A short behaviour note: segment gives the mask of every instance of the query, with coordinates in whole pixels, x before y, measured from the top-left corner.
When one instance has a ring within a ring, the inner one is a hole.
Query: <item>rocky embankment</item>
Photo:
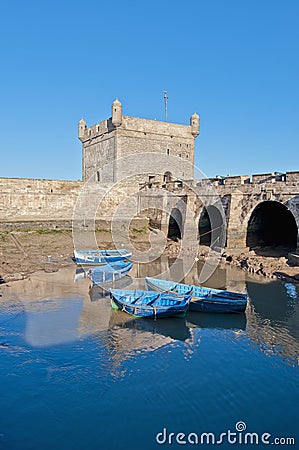
[[[257,252],[252,250],[245,253],[236,253],[222,252],[220,262],[231,265],[249,273],[255,274],[272,279],[281,279],[299,283],[299,266],[294,264],[287,255],[286,249],[279,248],[275,249],[265,249]],[[169,240],[166,253],[169,257],[175,257],[179,254],[180,248],[180,242],[174,242]],[[197,257],[202,260],[207,260],[210,250],[208,246],[198,246]],[[186,249],[184,253],[188,253],[188,249]],[[287,256],[282,256],[284,254]]]

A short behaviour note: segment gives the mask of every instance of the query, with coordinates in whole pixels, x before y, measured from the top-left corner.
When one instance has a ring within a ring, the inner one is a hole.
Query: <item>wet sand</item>
[[[75,266],[73,259],[74,246],[72,232],[71,230],[31,230],[27,231],[10,231],[0,232],[0,281],[9,282],[25,279],[31,274],[38,271],[42,271],[51,273],[56,271],[63,267],[71,266]],[[147,234],[142,230],[135,231],[131,232],[131,239],[137,249],[142,250],[148,248]],[[100,247],[104,249],[115,248],[112,237],[110,232],[102,231],[97,231],[95,236]]]
[[[25,230],[21,231],[0,231],[0,281],[5,283],[24,279],[34,272],[40,271],[52,273],[63,267],[74,266],[73,255],[74,247],[73,238],[71,230]],[[261,255],[253,251],[237,254],[223,253],[221,260],[222,264],[228,264],[247,272],[274,279],[279,278],[299,282],[299,267],[290,265],[286,256],[281,256],[281,249],[277,249],[276,255],[273,249],[265,250]],[[136,248],[141,251],[148,249],[150,232],[144,229],[134,230],[130,234],[131,241]],[[101,230],[96,232],[96,239],[102,249],[115,248],[112,237],[110,232]],[[180,249],[180,243],[168,240],[164,255],[170,257],[176,257]],[[209,253],[209,246],[198,246],[198,256],[199,260],[205,260]]]

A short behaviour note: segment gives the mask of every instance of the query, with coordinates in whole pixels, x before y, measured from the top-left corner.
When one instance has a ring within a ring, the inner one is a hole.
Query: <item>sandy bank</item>
[[[73,257],[74,244],[71,230],[23,230],[21,231],[0,231],[0,281],[7,282],[25,279],[31,274],[38,271],[53,273],[63,267],[74,266]],[[238,254],[222,253],[221,263],[232,265],[250,273],[254,273],[268,278],[289,280],[299,282],[299,267],[291,264],[286,256],[281,256],[281,250],[277,248],[277,253],[265,250],[263,254],[258,254],[253,251]],[[146,228],[132,230],[130,235],[131,241],[140,252],[149,248],[149,232]],[[103,230],[98,230],[95,235],[100,248],[115,248],[111,233]],[[179,254],[181,243],[168,240],[164,255],[173,258]],[[199,245],[197,256],[205,261],[209,253],[209,247]]]

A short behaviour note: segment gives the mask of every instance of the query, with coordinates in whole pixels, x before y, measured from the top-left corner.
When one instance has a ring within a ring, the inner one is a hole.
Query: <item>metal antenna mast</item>
[[[167,92],[168,91],[164,90],[164,98],[165,114],[165,119],[167,123],[168,121],[168,105],[167,101],[168,99]]]

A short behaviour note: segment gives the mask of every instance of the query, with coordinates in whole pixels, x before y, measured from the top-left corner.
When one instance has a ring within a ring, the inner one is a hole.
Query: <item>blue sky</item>
[[[116,96],[123,102],[123,114],[160,120],[164,119],[163,89],[167,89],[169,98],[169,121],[187,124],[194,110],[201,115],[201,135],[197,138],[195,163],[208,177],[217,174],[245,174],[275,171],[299,170],[299,1],[260,0],[242,1],[238,0],[156,1],[145,2],[125,1],[102,2],[93,0],[79,1],[12,1],[1,3],[0,33],[1,43],[0,97],[1,121],[1,166],[0,176],[63,179],[81,179],[81,145],[77,137],[77,122],[83,115],[89,126],[110,116],[111,103]]]

